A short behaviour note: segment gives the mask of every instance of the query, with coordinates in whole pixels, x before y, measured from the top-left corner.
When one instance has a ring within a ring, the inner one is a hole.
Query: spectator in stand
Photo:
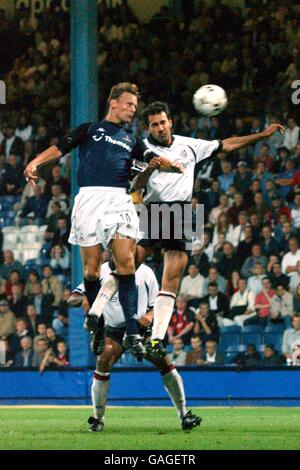
[[[202,342],[204,343],[209,340],[213,340],[218,341],[219,336],[219,332],[218,321],[214,315],[209,314],[209,307],[207,303],[201,302],[198,310],[195,316],[195,324],[193,332],[195,336],[199,336]]]
[[[10,195],[17,196],[21,194],[25,184],[25,180],[23,176],[23,168],[22,164],[18,162],[17,158],[14,154],[10,154],[8,158],[6,163],[4,163],[1,173],[0,184],[0,196]]]
[[[59,245],[63,245],[67,247],[67,248],[70,246],[68,241],[69,233],[70,227],[69,229],[68,221],[67,217],[64,215],[60,215],[57,221],[57,227],[55,231],[54,232],[52,240],[52,246]]]
[[[275,348],[272,344],[266,344],[265,347],[263,354],[262,363],[263,366],[271,367],[275,367],[283,365],[285,362],[285,358],[280,354],[278,354]]]
[[[52,323],[52,326],[59,336],[60,336],[65,339],[67,339],[66,338],[68,334],[68,310],[69,306],[67,302],[71,294],[71,292],[69,288],[65,288],[63,294],[63,298],[59,305],[57,310],[55,313],[55,317]]]
[[[282,348],[282,352],[286,358],[291,358],[292,350],[292,346],[294,342],[300,340],[300,313],[295,313],[295,314],[292,319],[292,327],[284,331],[283,337]]]
[[[50,202],[48,198],[48,205],[47,210],[46,217],[49,217],[51,213],[51,207],[53,202],[59,202],[60,204],[61,210],[64,214],[68,214],[69,210],[69,204],[67,195],[64,193],[60,184],[54,183],[56,184],[52,184],[51,189],[52,199],[51,197]]]
[[[32,338],[29,336],[23,336],[20,341],[21,350],[17,353],[14,362],[14,366],[20,368],[33,367],[33,356],[34,354],[32,346]]]
[[[293,227],[299,230],[300,226],[300,192],[294,194],[294,208],[292,208],[291,212],[291,216],[293,224]]]
[[[226,291],[226,296],[229,300],[239,289],[238,286],[238,282],[240,278],[240,276],[239,271],[233,271],[231,276],[227,284]]]
[[[300,260],[296,263],[297,271],[297,272],[292,273],[292,275],[288,278],[289,280],[289,284],[290,292],[294,295],[300,283]]]
[[[54,298],[53,294],[43,294],[42,290],[42,286],[40,282],[35,282],[32,286],[33,295],[29,298],[29,302],[34,305],[39,322],[51,323],[53,315],[53,308],[52,303],[53,305]]]
[[[32,136],[33,128],[33,127],[30,123],[28,114],[26,112],[22,112],[19,116],[18,123],[17,127],[15,131],[15,136],[16,136],[22,139],[24,143],[30,140]]]
[[[30,336],[35,337],[37,334],[38,321],[37,318],[36,309],[34,305],[35,304],[29,304],[27,305],[26,314],[26,319]]]
[[[12,250],[5,250],[4,253],[4,261],[0,269],[0,275],[3,279],[7,280],[9,277],[12,271],[18,271],[18,272],[22,278],[23,271],[23,267],[22,264],[14,259],[14,255]]]
[[[14,131],[14,127],[10,124],[7,124],[3,129],[4,138],[1,145],[3,154],[5,155],[6,159],[8,159],[9,155],[12,154],[16,155],[22,162],[23,158],[24,148],[24,143],[21,138],[16,136]]]
[[[0,339],[5,339],[9,338],[11,334],[13,334],[15,330],[16,320],[14,314],[9,309],[9,305],[7,300],[6,299],[2,299],[1,301],[0,299]]]
[[[262,289],[262,280],[265,276],[265,271],[262,265],[258,263],[255,263],[253,271],[253,275],[249,277],[248,281],[247,282],[247,287],[249,291],[254,293],[254,295],[257,295]]]
[[[253,206],[250,207],[250,214],[255,213],[259,217],[260,223],[262,223],[266,222],[267,217],[270,210],[264,202],[263,193],[262,191],[257,191],[254,196],[254,202]]]
[[[247,289],[247,281],[243,278],[239,278],[238,285],[239,289],[232,297],[230,304],[229,318],[223,318],[223,326],[230,326],[236,324],[242,327],[245,321],[256,315],[254,306],[255,302],[255,294]]]
[[[244,240],[240,241],[237,247],[236,253],[238,257],[240,259],[240,263],[241,267],[243,263],[243,260],[247,259],[252,253],[252,249],[254,244],[257,243],[257,239],[255,234],[253,234],[253,231],[251,226],[248,222],[245,226],[244,231]]]
[[[252,343],[247,345],[247,347],[246,351],[242,353],[238,353],[236,357],[233,359],[233,363],[235,363],[239,366],[242,367],[246,366],[247,367],[258,367],[261,365],[261,361],[260,354],[257,352],[255,344],[252,344]]]
[[[293,273],[297,272],[297,262],[300,261],[300,252],[298,239],[293,236],[289,239],[288,243],[290,251],[283,256],[281,267],[282,265],[282,272],[290,277],[291,277]]]
[[[276,295],[272,298],[271,303],[271,309],[270,318],[273,323],[284,323],[288,328],[293,314],[293,295],[286,290],[283,285],[278,285],[276,289]]]
[[[69,360],[68,351],[68,347],[66,342],[62,340],[59,340],[57,344],[57,352],[54,352],[54,356],[52,360],[52,365],[58,367],[67,367],[70,365]]]
[[[294,160],[290,159],[287,159],[285,163],[284,171],[280,172],[278,175],[278,179],[276,180],[276,184],[280,186],[278,189],[279,196],[284,200],[291,192],[293,188],[291,185],[287,185],[281,182],[283,181],[292,179],[295,173],[296,173]]]
[[[252,181],[252,175],[251,171],[249,171],[247,167],[247,163],[244,161],[240,161],[237,165],[237,172],[234,178],[234,179],[233,183],[238,192],[244,195],[249,189],[251,187]]]
[[[186,363],[186,357],[187,353],[184,350],[184,344],[182,338],[178,338],[174,341],[173,346],[173,351],[171,354],[167,354],[169,358],[175,366],[184,366]]]
[[[283,144],[291,153],[295,153],[296,146],[299,140],[299,127],[296,122],[294,118],[289,118],[287,122],[287,128],[284,135],[284,140]]]
[[[271,283],[271,288],[276,289],[278,285],[282,285],[287,291],[289,284],[290,278],[286,275],[282,273],[281,264],[282,263],[276,262],[275,262],[269,276]]]
[[[21,351],[21,339],[26,336],[29,336],[30,334],[27,324],[26,319],[24,318],[20,318],[16,320],[16,325],[15,332],[10,336],[9,340],[9,344],[10,350],[13,356],[14,356],[19,352]]]
[[[238,217],[238,216],[241,211],[245,211],[246,207],[243,196],[241,193],[238,192],[234,194],[234,201],[232,205],[227,212],[227,215],[231,224],[234,226],[237,226],[239,222]]]
[[[20,213],[19,216],[21,223],[23,223],[23,219],[30,214],[33,213],[35,218],[35,225],[41,225],[45,224],[46,220],[46,216],[48,204],[48,198],[42,192],[41,186],[37,185],[34,190],[34,196],[30,197],[27,201],[23,209]]]
[[[205,344],[204,363],[206,365],[223,365],[224,361],[223,355],[222,354],[218,352],[218,346],[217,342],[212,340],[208,340]]]
[[[293,311],[296,312],[300,312],[300,283],[299,283],[294,293],[293,294]]]
[[[53,327],[47,327],[46,332],[46,338],[48,342],[49,348],[50,346],[52,350],[55,354],[56,353],[58,352],[57,347],[58,343],[63,340],[62,339],[61,337],[57,336],[56,332]]]
[[[183,278],[181,283],[180,290],[180,294],[184,295],[185,298],[190,305],[199,304],[199,299],[203,296],[204,278],[199,272],[197,266],[191,263],[188,269],[188,275]]]
[[[193,251],[189,261],[190,264],[194,264],[196,265],[198,269],[200,274],[206,277],[207,276],[210,264],[208,256],[204,251],[205,250],[204,246],[200,247],[196,247]],[[206,238],[206,236],[204,236],[204,241]]]
[[[221,167],[222,173],[218,178],[218,179],[220,183],[221,190],[225,193],[228,191],[229,187],[233,184],[234,180],[234,173],[232,172],[232,168],[231,163],[225,160],[221,162]]]
[[[172,315],[169,325],[167,333],[168,333],[168,340],[169,344],[174,344],[176,339],[181,338],[184,344],[186,345],[190,344],[190,339],[192,335],[192,330],[194,326],[195,316],[194,312],[189,308],[188,309],[187,301],[184,295],[179,294],[176,299],[176,306]]]
[[[51,252],[50,265],[52,269],[55,276],[59,276],[60,278],[64,279],[64,277],[69,275],[70,269],[70,253],[66,246],[58,245],[56,245],[52,247]]]
[[[12,296],[12,290],[13,286],[17,285],[18,283],[21,287],[21,292],[23,287],[22,284],[22,280],[19,271],[14,271],[14,270],[10,272],[8,279],[5,284],[5,294],[7,298],[7,300],[10,300]]]
[[[262,280],[262,290],[256,295],[255,300],[255,304],[254,306],[257,313],[249,319],[244,322],[244,326],[256,324],[261,325],[264,327],[267,326],[268,320],[270,316],[271,300],[276,294],[275,290],[271,288],[270,280],[266,276]]]
[[[52,195],[51,188],[52,190],[52,185],[58,184],[61,187],[63,194],[70,195],[70,185],[67,179],[61,176],[61,169],[60,165],[56,164],[51,170],[51,174],[49,175],[48,180],[45,187],[44,192],[50,198]]]
[[[256,147],[255,151],[259,151],[259,154],[254,156],[253,158],[253,162],[255,166],[260,162],[262,162],[269,171],[272,172],[273,166],[273,159],[271,155],[270,154],[270,146],[267,142],[263,141],[260,144],[260,148]]]
[[[52,240],[55,232],[57,229],[58,221],[60,217],[64,217],[64,215],[62,211],[61,210],[61,206],[59,202],[55,201],[54,200],[51,204],[50,209],[50,214],[46,221],[47,225],[46,232],[50,234],[48,236],[50,240]]]
[[[35,351],[33,355],[32,364],[33,367],[40,367],[44,358],[45,358],[48,348],[48,344],[46,339],[40,337],[36,343],[36,346]]]
[[[227,282],[225,278],[221,275],[216,267],[211,267],[208,272],[208,276],[204,281],[204,295],[208,295],[208,287],[210,282],[216,282],[218,287],[218,291],[222,293],[226,293]]]
[[[228,242],[225,242],[223,246],[223,250],[220,258],[217,265],[218,270],[223,277],[228,280],[230,277],[233,271],[235,271],[239,269],[240,261],[238,257],[234,252],[234,248],[232,244]]]
[[[9,298],[9,303],[11,311],[15,314],[16,318],[23,317],[25,316],[26,312],[27,304],[27,300],[25,296],[23,294],[23,288],[22,284],[21,285],[20,283],[12,285],[11,291],[12,293],[10,300]]]
[[[46,295],[51,295],[55,298],[54,299],[52,306],[54,307],[58,307],[63,297],[63,286],[59,279],[53,275],[53,271],[51,267],[52,266],[46,265],[43,268],[43,278],[41,282],[43,294]]]
[[[239,223],[234,229],[232,235],[232,243],[234,247],[237,247],[240,242],[244,240],[244,231],[249,219],[247,212],[243,211],[241,211],[238,216],[238,219]]]
[[[261,254],[261,248],[259,244],[254,244],[252,247],[251,252],[251,256],[247,257],[242,266],[241,272],[242,276],[246,278],[250,277],[253,271],[255,264],[259,263],[265,270],[267,266],[267,258],[266,256]]]
[[[208,294],[201,299],[201,302],[207,303],[209,307],[209,314],[214,315],[218,319],[218,323],[223,317],[227,317],[229,312],[229,302],[225,294],[218,291],[218,286],[216,282],[210,282],[208,285]]]
[[[39,275],[36,270],[33,269],[28,272],[28,277],[25,286],[24,293],[25,297],[29,297],[32,296],[33,292],[33,290],[32,288],[34,283],[39,282]]]
[[[229,205],[229,199],[227,195],[225,194],[221,194],[220,197],[218,206],[213,208],[210,213],[209,216],[209,221],[211,225],[215,225],[217,223],[219,215],[222,213],[226,213],[228,210],[230,206]]]
[[[232,239],[233,227],[231,223],[229,223],[228,213],[220,213],[216,224],[214,228],[213,234],[212,245],[214,250],[216,246],[219,242],[220,235],[224,235],[225,240],[232,242]]]
[[[264,225],[262,229],[262,236],[260,242],[261,249],[262,253],[263,254],[268,257],[273,254],[277,254],[279,250],[279,246],[278,243],[272,234],[272,233],[271,229],[269,225]]]
[[[279,252],[280,256],[284,256],[289,250],[289,243],[288,245],[289,239],[293,236],[297,238],[298,239],[299,238],[299,234],[292,228],[291,222],[290,222],[286,220],[282,223],[281,229],[281,233],[278,233],[279,231],[279,224],[275,227],[275,235],[276,233],[276,228],[277,226],[277,239],[279,246]],[[282,218],[286,219],[286,216],[283,215]]]
[[[5,339],[1,339],[1,336],[0,339],[0,368],[2,367],[6,368],[12,366],[13,364],[13,357],[9,350],[9,348],[8,341]],[[0,315],[1,317],[1,313]]]
[[[192,350],[188,352],[187,351],[185,364],[186,366],[197,365],[203,365],[204,363],[203,353],[201,339],[197,336],[192,336],[191,339],[191,344]]]

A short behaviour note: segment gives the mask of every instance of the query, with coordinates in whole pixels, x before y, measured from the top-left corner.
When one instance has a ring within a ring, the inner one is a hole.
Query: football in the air
[[[226,108],[228,101],[227,96],[225,90],[221,87],[217,85],[212,84],[208,84],[201,87],[196,91],[193,97],[193,103],[196,110],[201,114],[208,117],[215,116],[219,114]]]

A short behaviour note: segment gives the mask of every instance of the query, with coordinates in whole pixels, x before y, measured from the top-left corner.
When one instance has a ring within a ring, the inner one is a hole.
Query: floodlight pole
[[[72,129],[85,122],[98,121],[98,79],[97,62],[98,40],[98,21],[97,0],[70,0],[70,7],[71,35],[71,127]],[[83,319],[81,310],[70,309],[69,322],[70,352],[71,366],[86,366],[89,353],[86,334],[82,328]],[[72,289],[82,281],[82,271],[79,247],[72,247],[72,260],[71,264],[72,274]],[[78,164],[78,150],[72,151],[71,182],[71,197],[73,206],[74,198],[78,191],[76,176]]]

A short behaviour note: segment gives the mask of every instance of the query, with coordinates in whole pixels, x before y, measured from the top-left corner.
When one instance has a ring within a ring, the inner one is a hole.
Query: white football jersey
[[[142,263],[138,269],[137,269],[135,277],[138,290],[138,311],[136,317],[137,319],[145,315],[149,309],[153,308],[155,300],[159,292],[159,288],[157,280],[153,271],[151,268],[143,264]],[[124,327],[125,325],[125,319],[122,307],[119,301],[118,291],[107,304],[104,310],[105,323],[110,326],[115,328]],[[102,280],[111,273],[108,261],[101,266],[101,271],[100,280]],[[84,295],[85,293],[84,283],[82,283],[73,290]]]
[[[217,140],[210,141],[175,135],[173,135],[173,143],[169,146],[162,146],[158,144],[150,137],[144,140],[145,143],[150,150],[158,154],[168,158],[172,162],[178,162],[182,164],[184,169],[184,173],[166,173],[155,170],[150,177],[146,187],[147,191],[144,200],[145,203],[158,202],[191,201],[194,182],[194,168],[197,163],[211,156],[220,146],[220,142]]]

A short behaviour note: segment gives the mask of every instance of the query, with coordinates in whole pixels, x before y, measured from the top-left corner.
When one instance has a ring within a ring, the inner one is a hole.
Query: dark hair
[[[154,115],[159,114],[163,112],[165,112],[169,120],[171,118],[171,114],[168,106],[166,102],[157,101],[148,105],[142,112],[142,118],[145,125],[148,125],[148,118],[150,115]]]
[[[117,99],[124,93],[129,93],[137,97],[139,97],[139,93],[137,85],[134,84],[129,82],[120,82],[112,87],[108,98],[107,103],[109,104],[112,99]]]
[[[218,289],[218,284],[216,282],[212,281],[208,283],[208,287],[217,287]]]

